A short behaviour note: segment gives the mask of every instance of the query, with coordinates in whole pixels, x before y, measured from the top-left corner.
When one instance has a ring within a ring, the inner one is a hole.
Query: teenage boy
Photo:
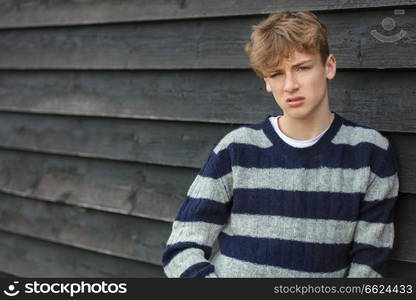
[[[167,277],[382,277],[382,267],[393,245],[394,234],[393,211],[398,195],[398,166],[391,143],[376,130],[349,121],[329,109],[327,82],[335,77],[337,60],[329,52],[325,27],[311,12],[281,12],[270,16],[258,25],[254,26],[250,41],[246,47],[251,66],[258,76],[264,80],[268,92],[272,93],[284,115],[269,116],[260,123],[235,129],[222,138],[212,152],[190,187],[186,199],[175,220],[162,260]],[[218,240],[219,250],[211,257],[213,244]]]

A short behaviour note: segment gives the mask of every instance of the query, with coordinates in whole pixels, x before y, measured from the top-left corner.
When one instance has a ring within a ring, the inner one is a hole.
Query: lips
[[[304,102],[305,98],[303,97],[295,97],[291,98],[288,98],[286,102],[287,102],[288,107],[292,108],[296,108],[302,106],[305,101]]]
[[[306,98],[299,96],[297,97],[289,98],[285,101],[290,103],[292,102],[295,102],[300,100],[304,100]]]

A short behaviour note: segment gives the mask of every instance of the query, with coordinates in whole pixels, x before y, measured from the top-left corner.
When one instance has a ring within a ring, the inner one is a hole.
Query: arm
[[[393,221],[394,213],[394,208],[397,200],[399,187],[398,172],[398,166],[393,149],[387,140],[387,150],[378,149],[371,165],[371,175],[369,184],[364,199],[361,204],[359,218],[356,228],[352,248],[350,253],[351,259],[351,265],[347,277],[383,277],[381,272],[382,268],[390,253],[393,246],[394,236],[394,225]]]
[[[216,240],[218,235],[227,221],[230,214],[232,186],[232,175],[227,153],[225,149],[221,151],[217,152],[218,146],[210,155],[206,163],[201,169],[191,185],[187,193],[187,197],[172,225],[172,232],[167,242],[167,246],[164,251],[162,260],[164,271],[168,277],[216,277],[214,266],[208,260],[211,255],[213,245]]]

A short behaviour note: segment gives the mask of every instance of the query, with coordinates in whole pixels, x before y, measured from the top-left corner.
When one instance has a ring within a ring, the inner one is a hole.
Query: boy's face
[[[318,50],[314,54],[302,53],[295,50],[288,59],[283,59],[281,64],[276,67],[276,72],[269,77],[264,78],[266,85],[266,90],[272,93],[278,105],[282,110],[285,116],[297,119],[309,119],[314,116],[318,116],[329,112],[327,88],[327,79],[333,79],[336,72],[336,63],[334,55],[329,55],[324,67]],[[288,99],[294,97],[304,97],[303,101],[297,102],[288,101]]]

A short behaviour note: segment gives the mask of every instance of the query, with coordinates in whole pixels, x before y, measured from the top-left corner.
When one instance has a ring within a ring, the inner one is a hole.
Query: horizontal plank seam
[[[77,244],[71,244],[61,241],[43,237],[37,236],[31,234],[13,231],[2,228],[0,228],[0,231],[8,233],[31,238],[36,239],[41,241],[45,241],[57,244],[75,248],[85,250],[96,253],[103,254],[116,257],[127,259],[152,265],[157,266],[162,266],[162,263],[158,264],[138,259],[130,256],[117,253],[113,253],[109,251],[100,251],[100,250],[85,246]]]
[[[26,192],[22,192],[16,191],[10,189],[0,188],[0,194],[15,196],[27,199],[33,200],[37,200],[49,203],[64,204],[70,206],[74,206],[76,207],[90,209],[99,212],[118,214],[127,216],[138,217],[145,219],[164,222],[168,223],[172,223],[174,219],[161,218],[157,218],[142,214],[137,213],[133,214],[127,212],[123,210],[114,208],[114,209],[102,207],[97,205],[93,205],[89,203],[80,203],[54,200],[49,198],[36,196],[30,194]]]
[[[88,154],[57,151],[52,150],[36,149],[26,148],[14,147],[10,147],[0,146],[0,150],[17,151],[30,153],[47,154],[69,157],[89,158],[91,159],[98,160],[111,161],[120,162],[139,163],[145,165],[163,166],[170,167],[176,167],[194,169],[198,169],[198,166],[188,166],[176,164],[160,163],[146,161],[127,159],[121,159],[105,156],[96,156]]]
[[[190,16],[185,15],[168,17],[144,18],[115,20],[109,21],[88,21],[81,23],[61,23],[33,24],[24,25],[0,26],[0,30],[8,30],[17,29],[22,30],[26,29],[49,28],[71,27],[102,26],[122,24],[143,23],[149,23],[164,22],[186,20],[200,20],[215,19],[236,18],[250,16],[257,16],[261,17],[276,12],[286,10],[290,10],[290,7],[285,7],[280,10],[260,11],[235,14],[189,15]],[[373,5],[365,7],[349,7],[345,8],[341,7],[314,9],[306,9],[318,14],[320,13],[341,12],[354,12],[364,10],[366,11],[371,10],[388,9],[411,8],[416,5],[413,3],[401,3],[397,4],[391,3],[393,4],[377,5]],[[18,18],[18,14],[16,14],[16,18]]]

